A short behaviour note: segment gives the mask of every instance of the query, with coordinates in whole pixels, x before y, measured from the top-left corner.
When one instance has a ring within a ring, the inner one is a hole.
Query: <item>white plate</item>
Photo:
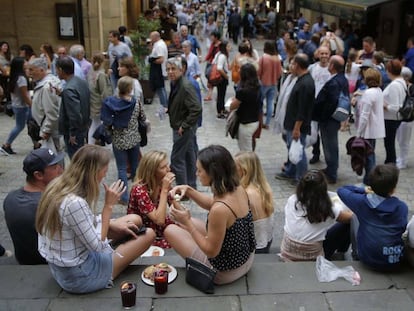
[[[168,275],[168,283],[170,283],[174,281],[176,279],[177,275],[177,269],[170,265],[168,265],[171,271]],[[145,278],[144,275],[144,271],[147,267],[142,271],[141,276],[141,278],[144,283],[148,285],[153,286],[154,284],[154,282],[150,279]]]
[[[157,256],[164,256],[165,250],[157,246],[151,246],[140,256],[143,257],[152,257],[153,255],[154,250],[158,250],[159,251],[159,255]],[[156,255],[155,257],[157,257]]]

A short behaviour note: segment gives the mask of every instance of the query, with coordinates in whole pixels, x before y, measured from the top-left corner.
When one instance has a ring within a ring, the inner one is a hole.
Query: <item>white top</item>
[[[254,221],[253,220],[256,243],[256,248],[259,249],[265,248],[270,241],[272,240],[273,236],[273,213],[271,216]]]
[[[228,67],[228,63],[226,55],[225,55],[220,52],[218,53],[217,53],[213,61],[213,64],[217,64],[217,69],[219,70],[223,70],[227,73],[229,71]]]
[[[23,76],[18,76],[13,92],[11,94],[12,106],[18,108],[27,108],[28,106],[24,101],[22,93],[20,89],[21,87],[28,86],[27,79]]]
[[[398,110],[403,104],[406,96],[406,92],[407,86],[403,78],[400,77],[395,79],[389,84],[387,86],[383,91],[384,105],[387,109],[384,112],[384,120],[398,120],[399,118]]]
[[[87,202],[81,197],[71,194],[66,197],[62,202],[59,209],[60,218],[62,223],[62,237],[59,236],[59,231],[52,239],[46,235],[38,235],[38,245],[39,253],[50,263],[63,267],[71,267],[76,266],[82,263],[87,259],[89,251],[112,253],[113,251],[108,242],[108,240],[102,241],[97,228],[98,221],[93,214]]]
[[[292,239],[303,242],[310,243],[316,242],[324,240],[328,229],[335,223],[340,213],[345,207],[343,203],[339,199],[335,193],[329,193],[332,199],[333,204],[332,208],[335,218],[328,217],[324,222],[311,224],[305,216],[306,212],[301,208],[301,204],[299,202],[296,210],[295,206],[297,199],[295,194],[290,196],[285,206],[285,223],[284,230],[288,236]]]
[[[152,57],[157,58],[162,56],[164,59],[163,63],[161,65],[162,69],[162,73],[165,78],[167,76],[166,65],[168,58],[168,49],[166,43],[161,39],[160,39],[153,44],[153,48],[150,57]]]
[[[309,71],[310,72],[315,84],[315,99],[318,95],[318,94],[326,82],[330,79],[331,75],[328,69],[328,66],[324,67],[321,66],[319,62],[316,63],[310,66]]]
[[[348,81],[352,81],[356,82],[358,79],[358,78],[360,71],[360,65],[354,62],[352,62],[351,67],[351,69],[349,73],[345,72],[345,77],[346,77]]]
[[[357,137],[362,137],[366,139],[376,139],[385,137],[384,111],[383,104],[383,97],[382,90],[378,87],[371,87],[373,88],[366,89],[361,98],[358,102],[357,105],[359,113],[359,119],[358,126],[356,134]]]

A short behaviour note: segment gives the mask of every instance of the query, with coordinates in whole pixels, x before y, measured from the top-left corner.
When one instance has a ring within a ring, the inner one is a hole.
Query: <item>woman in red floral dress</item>
[[[130,193],[130,197],[127,212],[129,214],[137,214],[141,216],[145,226],[153,229],[156,233],[156,238],[152,245],[164,248],[170,248],[169,244],[164,237],[164,229],[170,224],[176,223],[168,216],[169,196],[169,191],[175,179],[175,175],[171,172],[166,152],[156,151],[152,150],[144,154],[139,164],[133,186]]]

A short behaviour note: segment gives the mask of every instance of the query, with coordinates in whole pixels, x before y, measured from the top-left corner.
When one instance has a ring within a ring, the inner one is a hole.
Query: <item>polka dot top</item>
[[[208,258],[213,267],[220,271],[233,270],[243,265],[248,259],[251,253],[255,251],[256,244],[255,239],[253,220],[252,214],[250,210],[246,216],[242,218],[237,218],[237,216],[228,204],[222,201],[218,201],[228,207],[236,218],[236,220],[231,227],[227,228],[220,253],[215,258]]]

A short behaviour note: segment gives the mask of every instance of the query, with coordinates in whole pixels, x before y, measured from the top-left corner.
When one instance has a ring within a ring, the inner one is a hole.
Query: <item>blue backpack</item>
[[[350,113],[351,105],[349,95],[343,94],[345,93],[341,91],[338,100],[337,107],[333,114],[332,113],[332,118],[340,122],[342,122],[348,119]]]

